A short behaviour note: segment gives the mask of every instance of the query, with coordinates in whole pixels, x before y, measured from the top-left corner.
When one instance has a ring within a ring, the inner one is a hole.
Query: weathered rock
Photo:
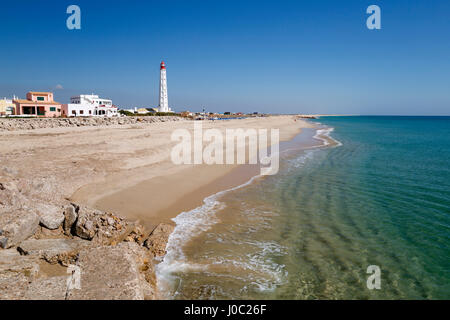
[[[67,276],[57,277],[45,279],[39,279],[38,275],[40,271],[39,260],[38,256],[21,256],[17,250],[13,249],[0,250],[0,300],[21,299],[19,300],[28,299],[36,300],[49,299],[64,299],[65,295],[66,282]]]
[[[65,300],[67,288],[67,276],[57,276],[59,277],[54,277],[39,279],[30,283],[27,288],[24,294],[24,300]]]
[[[3,242],[5,237],[7,240],[5,247],[3,248],[9,248],[14,246],[26,239],[30,237],[35,233],[38,228],[39,224],[39,217],[35,213],[28,211],[14,211],[0,214],[0,227],[3,231]]]
[[[108,225],[113,226],[115,222],[115,220],[111,217],[107,217],[106,222],[107,220]]]
[[[1,184],[3,188],[0,188],[0,210],[9,208],[10,209],[14,208],[17,209],[22,208],[27,201],[23,195],[18,189],[16,183],[11,179],[4,177],[0,177],[2,180]]]
[[[170,234],[174,231],[174,226],[169,224],[164,223],[160,223],[152,232],[148,238],[144,243],[144,246],[150,250],[154,256],[164,256],[166,253],[166,247]]]
[[[42,226],[40,226],[32,238],[35,239],[49,239],[62,238],[64,237],[64,233],[63,232],[62,227],[52,230]]]
[[[145,279],[145,273],[152,271],[151,258],[146,250],[135,243],[122,243],[116,246],[103,246],[84,250],[80,252],[77,264],[81,269],[81,289],[72,289],[68,295],[68,299],[107,300],[140,300],[154,297],[154,289]]]
[[[13,176],[17,176],[18,174],[18,170],[13,168],[4,166],[3,168],[2,166],[2,169],[5,173]]]
[[[11,273],[7,275],[2,275],[0,272],[0,300],[15,300],[24,299],[25,293],[28,288],[30,281],[28,277],[21,273]]]
[[[135,242],[139,244],[141,244],[144,242],[145,238],[145,234],[144,227],[136,223],[135,223],[128,234],[124,239],[125,242]]]
[[[144,299],[148,300],[151,299],[155,299],[156,291],[156,278],[154,266],[153,261],[154,256],[149,253],[146,249],[141,246],[134,243],[128,246],[124,243],[119,246],[125,246],[134,253],[136,261],[139,267],[139,274],[141,285],[144,295]]]
[[[91,240],[100,245],[113,244],[121,242],[133,231],[133,225],[123,219],[113,215],[84,207],[79,207],[78,216],[74,229],[74,234],[84,239]]]
[[[9,238],[4,237],[0,237],[0,248],[5,249],[7,247],[8,239]]]
[[[80,237],[84,239],[91,240],[95,236],[96,232],[95,226],[100,222],[101,212],[95,210],[91,210],[84,208],[80,208],[77,221],[75,227],[75,234]]]
[[[68,205],[70,206],[67,206],[64,212],[64,221],[63,228],[64,226],[64,231],[68,236],[71,232],[72,226],[73,226],[77,219],[78,215],[76,211],[76,208],[72,205]]]
[[[42,239],[38,240],[34,239],[30,239],[23,242],[18,246],[18,250],[25,255],[36,256],[43,259],[52,264],[59,263],[66,265],[74,263],[79,252],[92,244],[88,241],[79,239]]]
[[[31,281],[29,277],[25,273],[17,272],[12,272],[4,273],[0,272],[0,300],[23,300],[26,292]]]
[[[61,208],[56,206],[40,203],[35,204],[36,211],[40,219],[40,224],[49,229],[53,230],[59,228],[63,222],[65,217],[63,213]]]
[[[13,249],[9,249],[5,250],[0,250],[0,275],[3,277],[20,273],[29,278],[30,280],[35,278],[39,271],[39,259],[36,257],[22,257],[17,250]]]

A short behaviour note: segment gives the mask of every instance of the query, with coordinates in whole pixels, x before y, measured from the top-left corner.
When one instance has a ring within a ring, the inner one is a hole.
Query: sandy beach
[[[181,212],[190,210],[201,205],[204,198],[225,189],[239,185],[245,182],[253,176],[259,174],[259,167],[255,165],[177,165],[173,164],[170,158],[170,150],[175,143],[170,142],[170,132],[173,128],[163,128],[158,140],[148,141],[146,164],[142,156],[139,160],[128,159],[129,167],[125,170],[108,174],[104,180],[88,184],[80,188],[71,196],[71,200],[82,203],[103,211],[111,211],[125,216],[132,219],[137,219],[150,228],[161,222],[171,223],[171,219]],[[228,128],[259,129],[259,128],[280,129],[280,140],[285,141],[290,139],[300,132],[301,128],[310,127],[309,123],[302,121],[294,121],[292,116],[275,117],[225,121],[203,122],[203,129],[215,128],[223,132]],[[183,127],[192,132],[193,128],[193,122],[183,123]],[[160,147],[166,142],[165,148]]]
[[[195,124],[202,124],[203,129],[215,129],[222,134],[228,129],[279,129],[280,140],[285,141],[294,137],[303,129],[313,125],[292,116],[272,116],[220,121],[193,121],[178,117],[151,117],[56,119],[5,119],[0,121],[0,289],[0,299],[156,299],[160,298],[156,283],[155,258],[165,256],[168,239],[176,225],[171,219],[202,204],[203,199],[222,190],[245,183],[252,176],[259,174],[259,165],[175,165],[170,157],[172,148],[180,142],[171,140],[172,133],[179,128],[191,134]],[[84,286],[79,290],[70,290],[66,283],[68,267],[75,264],[83,271]],[[245,144],[235,148],[235,154],[246,148]],[[115,290],[111,290],[110,282],[116,283]],[[195,141],[204,139],[193,135]]]
[[[174,165],[170,158],[171,149],[177,143],[171,141],[171,133],[178,128],[185,128],[193,132],[193,121],[177,121],[172,122],[101,127],[49,128],[1,133],[0,149],[1,155],[0,166],[10,172],[21,182],[22,191],[35,198],[54,203],[63,202],[68,200],[101,210],[116,213],[131,219],[137,219],[150,228],[161,222],[168,222],[180,212],[199,206],[205,197],[232,186],[239,185],[255,174],[256,168],[246,164],[240,168],[236,165]],[[292,116],[272,116],[272,117],[219,121],[203,121],[203,129],[215,128],[223,132],[228,128],[257,129],[280,129],[280,141],[290,140],[303,129],[313,125],[303,120],[297,120]]]

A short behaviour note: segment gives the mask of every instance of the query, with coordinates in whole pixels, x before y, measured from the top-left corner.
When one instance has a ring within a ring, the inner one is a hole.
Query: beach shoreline
[[[201,205],[204,199],[218,192],[243,184],[252,177],[258,174],[260,169],[258,165],[209,165],[205,164],[195,165],[176,165],[171,163],[167,149],[165,156],[161,156],[159,162],[138,171],[132,170],[110,174],[104,181],[82,185],[69,199],[74,202],[81,203],[102,211],[113,212],[134,220],[138,220],[150,230],[160,223],[166,223],[173,224],[172,219],[182,212],[191,210]],[[267,118],[231,120],[214,122],[208,121],[203,124],[204,129],[217,128],[222,131],[228,128],[259,129],[257,128],[280,129],[280,142],[289,141],[299,134],[303,128],[311,128],[316,125],[292,116],[275,116]],[[96,190],[102,190],[101,194],[96,191],[96,196],[91,196]],[[186,128],[193,127],[190,123]]]
[[[171,219],[177,224],[169,237],[164,258],[155,266],[158,292],[160,299],[174,299],[172,285],[178,282],[176,274],[185,272],[183,270],[192,268],[202,270],[202,266],[186,259],[184,251],[187,247],[189,251],[196,250],[202,241],[195,241],[196,237],[205,232],[222,220],[216,216],[217,212],[225,209],[226,205],[222,201],[222,197],[226,197],[228,193],[232,192],[264,182],[268,176],[261,175],[258,168],[250,168],[242,165],[224,176],[230,178],[230,184],[224,185],[215,192],[210,192],[197,205],[187,209],[181,206],[185,210],[178,210],[178,214]],[[317,124],[308,128],[304,128],[289,140],[280,142],[280,158],[289,158],[322,148],[333,148],[342,144],[329,135],[335,129]],[[182,298],[196,299],[195,295]]]

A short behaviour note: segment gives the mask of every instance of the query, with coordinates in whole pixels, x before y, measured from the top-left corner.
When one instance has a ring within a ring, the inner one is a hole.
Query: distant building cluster
[[[70,103],[64,104],[54,101],[54,97],[52,92],[38,92],[32,91],[28,92],[25,99],[20,99],[14,96],[11,100],[6,98],[0,100],[0,116],[35,117],[114,117],[130,115],[147,115],[156,114],[161,115],[174,113],[169,106],[168,99],[166,66],[164,62],[161,62],[160,67],[159,98],[159,104],[157,108],[150,107],[121,109],[114,105],[111,99],[100,98],[97,94],[84,94],[71,97]],[[240,112],[235,113],[231,112],[218,113],[206,112],[204,107],[202,112],[196,112],[184,111],[180,113],[180,116],[197,120],[213,120],[243,117],[244,114]],[[262,116],[255,112],[246,116]]]
[[[118,107],[112,104],[112,100],[101,98],[97,95],[80,95],[71,97],[70,103],[64,104],[54,101],[53,92],[36,92],[32,91],[28,92],[25,99],[19,99],[15,97],[12,99],[3,98],[0,102],[0,116],[37,117],[114,117],[123,115],[129,113],[135,114],[164,113],[171,113],[173,112],[168,103],[167,81],[166,68],[165,63],[161,61],[160,68],[159,99],[158,108],[144,108],[122,109],[123,112],[119,112]]]
[[[108,99],[103,99],[96,95],[81,95],[70,98],[72,103],[64,104],[54,101],[53,92],[32,92],[27,92],[26,99],[19,99],[15,97],[12,99],[6,99],[0,100],[0,116],[45,117],[96,117],[94,116],[111,117],[118,116],[118,108]]]

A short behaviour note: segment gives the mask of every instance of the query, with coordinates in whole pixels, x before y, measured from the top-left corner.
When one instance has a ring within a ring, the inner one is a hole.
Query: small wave
[[[304,154],[302,156],[289,160],[290,168],[292,169],[296,169],[305,165],[307,161],[313,158],[314,154],[314,152],[318,149],[314,149],[310,150],[306,150]]]
[[[283,264],[279,264],[273,260],[273,258],[283,256],[287,254],[287,248],[273,241],[240,240],[242,241],[233,241],[236,245],[243,246],[251,246],[250,252],[244,254],[239,256],[233,255],[231,259],[227,257],[214,257],[211,265],[218,265],[224,267],[228,270],[234,269],[233,274],[227,273],[227,276],[239,275],[243,284],[247,284],[242,289],[253,287],[256,290],[262,292],[272,291],[282,284],[286,283],[288,274]]]
[[[333,127],[329,127],[331,128],[319,129],[316,132],[316,133],[313,138],[320,140],[323,142],[323,145],[318,147],[321,147],[330,145],[330,142],[327,140],[329,139],[333,141],[336,143],[336,147],[342,146],[342,143],[339,141],[330,136],[331,132],[335,131]],[[327,137],[328,139],[324,138],[322,137]]]
[[[208,267],[188,262],[183,252],[182,247],[187,241],[200,234],[210,229],[211,226],[218,222],[218,218],[216,217],[216,213],[226,207],[224,203],[218,200],[221,196],[227,193],[244,187],[251,184],[256,179],[262,176],[257,174],[244,184],[219,192],[204,199],[203,205],[190,211],[183,212],[171,220],[176,223],[176,227],[169,237],[166,249],[166,254],[161,262],[156,267],[156,274],[158,291],[162,294],[167,294],[170,290],[171,284],[173,284],[177,278],[176,273],[191,270],[197,270]]]

